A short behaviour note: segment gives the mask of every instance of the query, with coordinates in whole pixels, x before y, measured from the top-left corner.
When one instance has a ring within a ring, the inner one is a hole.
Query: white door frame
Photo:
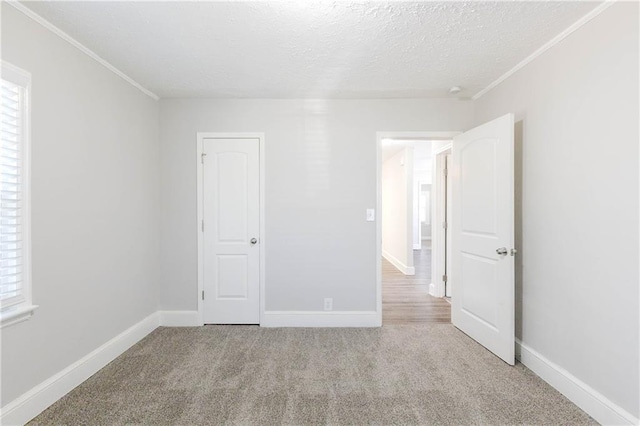
[[[392,131],[376,132],[377,171],[376,169],[376,209],[377,213],[376,236],[376,313],[378,326],[382,326],[382,222],[381,218],[382,206],[382,139],[401,139],[432,140],[451,140],[462,132],[458,131],[427,131],[405,132],[400,131],[394,132]]]
[[[445,189],[445,179],[444,175],[445,165],[445,158],[447,154],[451,154],[452,148],[452,143],[448,143],[434,152],[433,162],[432,201],[432,274],[432,279],[429,288],[429,292],[432,296],[441,298],[445,296],[445,286],[442,278],[445,274],[446,266],[446,261],[445,250],[451,248],[446,246],[445,242],[446,236],[445,230],[442,225],[447,220],[445,213],[445,208],[447,197]]]
[[[202,225],[204,220],[203,201],[203,164],[202,159],[204,139],[259,139],[259,186],[259,242],[260,246],[259,267],[259,290],[260,296],[259,309],[260,325],[264,321],[265,303],[265,249],[266,245],[265,232],[265,153],[264,145],[265,139],[264,133],[231,133],[197,132],[197,156],[196,160],[197,168],[197,248],[198,252],[197,267],[197,293],[198,321],[200,325],[204,325],[204,309],[202,295],[204,288],[204,242]]]

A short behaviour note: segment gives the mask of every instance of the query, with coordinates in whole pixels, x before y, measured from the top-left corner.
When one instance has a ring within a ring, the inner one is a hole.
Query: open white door
[[[508,114],[504,116],[475,128],[454,138],[450,174],[453,194],[452,207],[452,240],[451,279],[453,283],[452,304],[452,321],[454,325],[511,365],[515,363],[514,302],[514,114]]]

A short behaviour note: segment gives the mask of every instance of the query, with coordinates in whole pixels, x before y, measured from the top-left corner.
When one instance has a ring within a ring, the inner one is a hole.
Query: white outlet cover
[[[333,303],[333,299],[331,298],[325,298],[324,301],[324,310],[327,311],[332,311],[333,307],[332,308]]]
[[[375,221],[375,209],[367,209],[366,212],[366,221]]]

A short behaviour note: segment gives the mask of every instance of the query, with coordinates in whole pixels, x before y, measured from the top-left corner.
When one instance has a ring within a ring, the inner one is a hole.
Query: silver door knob
[[[506,247],[503,247],[496,249],[496,253],[499,255],[507,255],[508,253],[508,251]]]
[[[256,238],[252,238],[250,241],[251,244],[254,245],[257,243],[257,239]]]

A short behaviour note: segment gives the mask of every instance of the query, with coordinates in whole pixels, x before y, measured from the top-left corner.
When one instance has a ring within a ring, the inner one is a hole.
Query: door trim
[[[445,207],[447,196],[445,190],[444,165],[444,159],[447,154],[451,154],[452,148],[452,142],[433,152],[432,198],[432,281],[429,287],[429,293],[435,297],[445,297],[445,287],[442,277],[445,273],[445,247],[445,231],[442,225],[447,219],[445,216]]]
[[[378,326],[382,326],[382,222],[381,218],[382,208],[382,139],[409,139],[434,140],[451,140],[462,132],[458,131],[416,131],[412,132],[392,131],[376,132],[376,209],[377,213],[376,224],[376,316]]]
[[[265,306],[265,254],[266,250],[265,227],[265,134],[252,132],[248,133],[197,132],[196,143],[197,187],[197,220],[196,224],[197,240],[197,291],[196,295],[197,303],[198,321],[199,325],[204,325],[204,310],[203,301],[201,296],[204,289],[204,237],[201,226],[204,219],[203,204],[203,165],[201,160],[203,151],[203,139],[259,139],[259,145],[259,229],[259,242],[260,246],[259,267],[259,319],[261,326],[264,322]]]

